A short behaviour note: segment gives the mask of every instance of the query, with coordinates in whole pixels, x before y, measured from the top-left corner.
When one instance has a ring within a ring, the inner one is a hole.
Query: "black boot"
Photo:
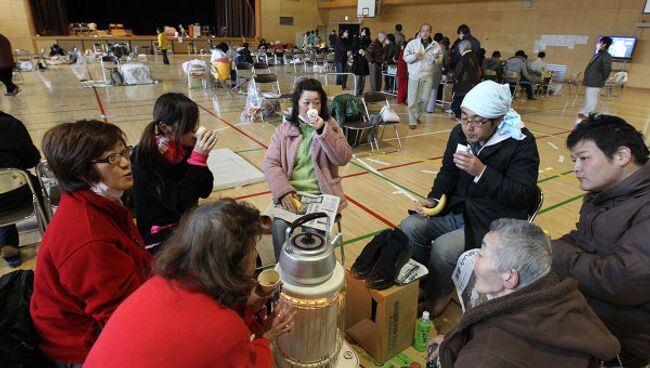
[[[407,263],[411,256],[411,251],[409,245],[409,239],[398,227],[388,235],[387,243],[378,261],[370,274],[367,278],[367,285],[369,288],[382,290],[393,286],[401,268]]]
[[[350,270],[351,274],[356,278],[361,279],[365,278],[369,274],[380,257],[381,252],[385,245],[388,237],[392,232],[392,230],[384,230],[373,238],[364,248],[361,253],[356,259]]]

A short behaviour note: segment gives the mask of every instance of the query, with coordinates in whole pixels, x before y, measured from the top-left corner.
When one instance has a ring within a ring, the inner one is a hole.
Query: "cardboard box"
[[[403,286],[395,286],[381,291],[367,288],[364,280],[355,279],[346,270],[346,281],[347,285],[345,317],[346,321],[345,332],[374,358],[382,364],[405,349],[413,343],[416,321],[419,287],[419,280]]]

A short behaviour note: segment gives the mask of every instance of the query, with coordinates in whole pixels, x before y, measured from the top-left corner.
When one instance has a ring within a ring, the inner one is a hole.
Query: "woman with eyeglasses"
[[[155,103],[153,111],[153,121],[146,126],[134,153],[133,164],[134,187],[132,193],[134,198],[138,228],[143,237],[146,247],[150,252],[155,253],[161,244],[172,232],[184,212],[198,204],[199,198],[206,198],[211,194],[213,187],[213,175],[207,165],[208,155],[215,146],[218,138],[216,132],[204,129],[199,131],[199,113],[197,104],[181,93],[167,93],[160,96]]]
[[[41,338],[40,350],[59,367],[80,367],[108,319],[121,302],[148,279],[151,265],[151,256],[146,250],[129,210],[121,203],[121,196],[133,186],[130,157],[133,147],[127,146],[125,134],[115,125],[94,120],[85,120],[60,125],[45,132],[42,147],[50,168],[53,172],[63,193],[59,206],[43,237],[36,262],[34,286],[31,302],[31,314],[35,327]]]

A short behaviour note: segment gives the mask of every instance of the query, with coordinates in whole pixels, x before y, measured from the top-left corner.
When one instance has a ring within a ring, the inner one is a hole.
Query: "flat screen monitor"
[[[637,37],[617,36],[610,36],[612,39],[612,43],[608,50],[614,60],[627,61],[631,60],[637,41]],[[598,43],[600,43],[600,39],[605,36],[599,36]],[[599,51],[598,50],[598,46],[596,46],[595,52]]]

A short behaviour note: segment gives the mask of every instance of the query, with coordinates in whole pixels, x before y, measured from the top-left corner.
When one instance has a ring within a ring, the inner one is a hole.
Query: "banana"
[[[293,193],[292,198],[294,202],[295,208],[296,206],[296,211],[300,211],[302,207],[302,203],[300,202],[299,198],[295,193],[294,195]]]
[[[442,194],[436,206],[431,208],[423,207],[421,207],[423,214],[429,217],[432,217],[438,215],[444,208],[446,204],[446,194]]]

